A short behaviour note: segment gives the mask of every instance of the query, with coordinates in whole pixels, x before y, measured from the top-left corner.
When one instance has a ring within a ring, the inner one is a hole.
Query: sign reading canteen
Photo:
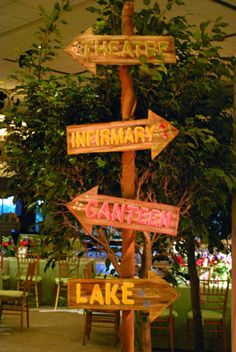
[[[118,228],[134,229],[142,231],[155,232],[170,235],[177,235],[180,208],[174,206],[129,199],[113,197],[104,195],[98,195],[98,187],[96,186],[88,191],[75,197],[72,201],[66,204],[66,205],[69,210],[81,224],[88,233],[92,234],[92,225],[112,226]]]
[[[107,123],[77,125],[67,126],[67,150],[68,154],[94,153],[99,152],[125,151],[134,150],[140,150],[151,149],[152,153],[152,159],[154,159],[169,143],[178,134],[178,130],[168,122],[166,120],[149,110],[147,119],[127,121],[119,121]]]
[[[75,38],[75,40],[64,50],[83,66],[96,75],[96,64],[107,65],[133,65],[140,64],[143,57],[148,63],[157,64],[161,62],[173,64],[176,63],[176,57],[173,37],[169,36],[146,36],[108,35],[95,35],[90,27],[87,31]]]

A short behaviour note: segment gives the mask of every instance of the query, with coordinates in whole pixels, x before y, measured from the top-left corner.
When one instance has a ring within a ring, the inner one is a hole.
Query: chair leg
[[[171,352],[174,352],[174,321],[173,317],[170,317],[169,323],[170,335],[170,344]]]
[[[120,334],[119,328],[120,330],[120,312],[118,312],[116,316],[114,328],[115,328],[115,346],[116,348],[118,344],[120,339],[119,332]]]
[[[27,324],[27,328],[29,328],[29,310],[28,297],[26,297],[25,305],[26,313]]]
[[[82,344],[85,345],[87,337],[88,339],[89,337],[90,332],[91,326],[90,328],[91,324],[91,319],[90,312],[86,311],[85,312],[85,316],[84,331],[83,340]]]
[[[186,345],[185,352],[188,352],[189,351],[189,347],[190,331],[190,321],[191,320],[187,319],[186,328],[187,329],[186,334]]]
[[[36,280],[35,283],[35,296],[36,304],[36,308],[39,309],[39,299],[38,296],[39,298],[38,293],[38,285]]]
[[[56,310],[58,305],[59,296],[60,290],[60,284],[58,284],[56,290],[56,294],[55,303],[54,310]]]
[[[92,325],[92,312],[89,312],[88,310],[87,315],[88,313],[87,328],[87,337],[89,341],[90,338],[91,331]]]
[[[227,352],[227,334],[226,325],[224,321],[223,323],[223,333],[224,347],[224,352]]]
[[[24,300],[22,300],[21,305],[20,312],[21,310],[20,323],[20,331],[23,332],[23,324],[24,310]]]

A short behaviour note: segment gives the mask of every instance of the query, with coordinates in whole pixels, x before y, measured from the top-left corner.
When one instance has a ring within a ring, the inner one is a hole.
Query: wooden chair
[[[39,292],[40,292],[42,280],[42,276],[39,275],[39,255],[35,253],[29,253],[22,255],[17,253],[16,258],[17,256],[17,271],[18,277],[17,288],[18,290],[22,290],[24,286],[26,278],[27,269],[30,262],[36,262],[36,269],[35,274],[32,281],[33,281],[34,287],[33,287],[35,295],[35,302],[37,309],[39,308],[39,304],[40,296]]]
[[[27,323],[27,328],[29,328],[29,308],[28,299],[32,282],[36,272],[37,265],[37,261],[29,262],[26,275],[26,279],[24,282],[24,286],[23,291],[19,290],[0,290],[0,320],[2,315],[2,314],[13,315],[20,315],[20,331],[23,332],[23,322],[24,312],[26,313]]]
[[[7,271],[6,268],[4,261],[4,253],[2,252],[0,252],[0,267],[2,274],[2,279],[3,287],[4,289],[8,289],[9,288],[10,280],[10,276]]]
[[[158,318],[155,319],[151,324],[151,331],[155,330],[156,331],[167,331],[169,332],[170,344],[170,351],[173,352],[174,352],[174,326],[175,320],[178,316],[178,314],[177,312],[173,310],[173,305],[170,305],[170,307],[165,309]]]
[[[58,305],[59,297],[61,292],[67,292],[67,288],[68,280],[72,278],[78,278],[79,276],[80,262],[80,257],[73,255],[61,255],[58,260],[57,265],[58,263],[58,275],[55,279],[55,302],[54,309],[56,310]]]
[[[85,316],[84,329],[83,340],[82,342],[84,346],[86,344],[87,339],[89,341],[92,328],[93,327],[99,327],[104,328],[104,324],[106,324],[106,326],[110,328],[114,327],[115,341],[115,345],[116,347],[119,341],[120,318],[120,310],[116,311],[114,310],[110,311],[97,309],[86,309],[85,312]],[[84,278],[91,279],[93,276],[91,265],[85,265],[84,270]]]
[[[203,325],[204,332],[210,333],[215,332],[223,335],[224,347],[224,352],[227,352],[227,347],[226,324],[226,311],[228,295],[229,285],[229,280],[221,280],[217,281],[211,280],[200,280],[200,296],[201,310]],[[187,315],[187,352],[188,350],[188,344],[190,339],[191,325],[193,321],[193,313],[191,310]]]

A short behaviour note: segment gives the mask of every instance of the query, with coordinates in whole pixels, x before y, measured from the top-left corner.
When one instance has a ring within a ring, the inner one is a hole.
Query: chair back
[[[226,314],[226,309],[228,297],[229,284],[229,280],[218,280],[220,281],[212,280],[200,280],[200,297],[201,309],[215,311],[220,312],[222,313],[222,317],[224,318]]]
[[[90,279],[94,277],[92,276],[94,276],[92,271],[92,267],[90,263],[86,263],[83,270],[84,278],[86,279]]]
[[[58,272],[59,278],[77,278],[79,277],[80,263],[80,258],[77,256],[71,255],[73,256],[62,255],[64,256],[60,256],[58,262]]]
[[[24,276],[26,277],[28,271],[28,267],[29,263],[34,262],[36,262],[36,267],[34,275],[35,279],[37,279],[39,268],[38,264],[39,262],[39,255],[36,253],[28,253],[24,255],[18,253],[16,254],[17,264],[17,268],[18,280],[19,280]]]
[[[34,277],[35,277],[37,268],[37,260],[32,261],[28,262],[28,265],[26,275],[26,279],[24,283],[24,290],[23,288],[24,294],[26,294],[30,292],[32,282]]]
[[[0,269],[3,270],[3,266],[4,254],[1,250],[0,252]]]

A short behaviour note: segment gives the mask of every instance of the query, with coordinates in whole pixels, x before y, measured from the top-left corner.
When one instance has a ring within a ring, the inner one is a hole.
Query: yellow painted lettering
[[[150,143],[151,142],[153,141],[153,134],[155,129],[155,125],[154,125],[150,127],[146,126],[145,129]]]
[[[161,53],[167,51],[167,49],[169,45],[168,41],[160,41],[158,44],[159,52]]]
[[[84,131],[81,133],[77,131],[76,134],[76,139],[75,143],[77,148],[80,148],[80,146],[85,147],[86,147],[86,132]]]
[[[138,126],[134,128],[134,133],[135,143],[138,143],[140,138],[141,142],[145,142],[145,129],[143,127],[139,126]]]
[[[71,132],[71,144],[72,148],[75,148],[76,146],[76,133],[75,132]]]
[[[88,301],[89,300],[85,297],[82,297],[81,294],[81,284],[76,284],[76,303],[78,304],[83,303],[87,303]]]
[[[113,300],[114,304],[119,305],[120,303],[120,301],[116,295],[118,290],[119,286],[120,285],[116,284],[111,285],[111,283],[106,283],[105,286],[105,304],[110,305],[111,305]]]
[[[103,147],[104,144],[108,145],[112,144],[110,142],[110,130],[108,129],[101,129],[100,132],[100,138],[101,138],[100,142]]]
[[[93,288],[89,303],[92,305],[93,304],[96,302],[101,305],[104,305],[104,300],[101,289],[99,285],[100,284],[95,284]]]
[[[146,55],[147,57],[154,56],[157,54],[156,48],[156,44],[155,41],[145,41],[145,47]]]
[[[125,137],[124,139],[124,143],[128,143],[129,142],[134,143],[134,138],[132,128],[128,127],[126,131]]]
[[[122,285],[122,303],[125,304],[130,305],[134,305],[135,301],[134,300],[129,298],[133,294],[132,289],[134,287],[134,283],[128,282],[127,282]]]
[[[111,128],[111,144],[117,144],[115,145],[122,144],[123,144],[124,140],[124,132],[123,128],[119,128],[117,131],[114,127],[112,130]]]
[[[90,146],[92,141],[92,137],[94,133],[94,131],[90,130],[88,131],[87,132],[86,141],[88,148]]]
[[[132,42],[135,46],[135,55],[138,59],[142,54],[141,53],[141,47],[143,43],[142,41],[134,41]]]
[[[102,43],[97,40],[95,40],[95,55],[98,55],[109,56],[110,52],[108,45],[108,42],[107,41],[103,41]]]
[[[100,130],[96,130],[95,141],[96,139],[96,145],[99,146],[100,142]]]
[[[131,45],[130,41],[126,40],[124,43],[123,50],[122,48],[121,56],[124,57],[128,56],[131,57],[135,57],[135,53],[134,53],[132,48]]]
[[[120,56],[119,46],[120,42],[117,40],[113,40],[115,41],[111,41],[108,43],[108,47],[111,57],[112,55],[115,56]]]

